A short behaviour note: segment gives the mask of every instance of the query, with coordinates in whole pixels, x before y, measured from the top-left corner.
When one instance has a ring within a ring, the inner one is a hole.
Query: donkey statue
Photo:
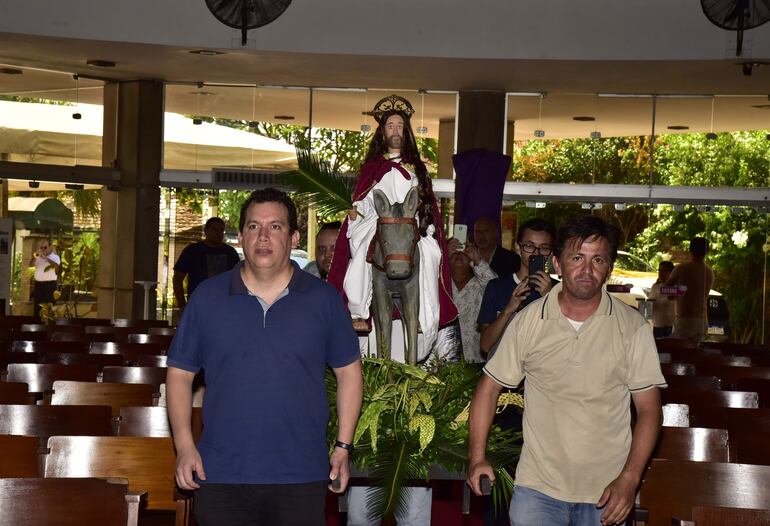
[[[420,238],[417,221],[415,217],[419,202],[418,190],[414,186],[407,194],[403,203],[390,203],[386,195],[378,189],[373,190],[373,198],[378,217],[376,231],[366,259],[372,264],[373,317],[379,357],[389,359],[391,352],[391,334],[393,309],[394,303],[399,312],[406,330],[406,349],[405,356],[408,364],[416,365],[417,359],[418,325],[420,302],[419,273],[420,258],[417,244]]]

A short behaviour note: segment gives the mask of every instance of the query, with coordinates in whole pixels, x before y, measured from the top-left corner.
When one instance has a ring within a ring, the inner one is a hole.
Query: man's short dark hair
[[[339,221],[332,221],[334,222],[329,222],[322,224],[317,233],[317,235],[320,235],[323,231],[330,230],[339,230],[341,227],[341,222]]]
[[[525,231],[529,230],[537,232],[547,232],[551,237],[552,243],[556,241],[557,234],[555,226],[551,222],[538,218],[533,218],[521,224],[518,230],[517,237],[517,242],[521,242]]]
[[[246,214],[249,207],[253,204],[257,204],[273,202],[282,204],[287,208],[290,233],[293,233],[298,230],[297,213],[296,206],[286,193],[280,190],[273,188],[264,188],[266,189],[257,190],[251,193],[241,206],[239,225],[239,232],[243,232],[246,220]]]
[[[223,225],[221,226],[226,226],[225,222],[222,218],[218,217],[210,217],[206,222],[204,226],[204,231],[205,231],[211,226],[215,223],[219,223]]]
[[[704,258],[708,250],[708,245],[707,240],[703,237],[693,237],[690,241],[690,246],[689,251],[695,256],[700,258]]]
[[[584,215],[573,218],[570,220],[559,229],[554,253],[558,259],[567,245],[577,241],[580,245],[587,240],[593,240],[597,238],[602,238],[606,240],[609,246],[610,256],[612,263],[616,259],[618,249],[621,243],[622,235],[621,231],[615,226],[596,216]]]
[[[674,267],[674,265],[672,261],[666,260],[664,260],[659,263],[659,268],[662,268],[669,271],[673,271]]]

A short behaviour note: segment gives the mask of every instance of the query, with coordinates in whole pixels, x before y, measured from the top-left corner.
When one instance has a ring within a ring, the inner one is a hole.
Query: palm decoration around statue
[[[312,205],[322,216],[334,216],[348,211],[352,206],[352,196],[355,184],[355,177],[334,173],[329,164],[322,159],[318,155],[307,149],[297,149],[296,153],[298,164],[297,169],[279,173],[278,178],[293,189],[295,199],[299,204]]]

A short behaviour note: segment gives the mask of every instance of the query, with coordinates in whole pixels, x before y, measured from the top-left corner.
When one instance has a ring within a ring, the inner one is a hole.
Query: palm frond
[[[352,193],[354,189],[355,182],[353,178],[334,173],[329,164],[312,151],[305,149],[297,149],[298,168],[278,174],[278,179],[295,190],[295,196],[299,202],[313,205],[321,215],[330,216],[345,212],[352,207]]]
[[[381,516],[386,519],[391,519],[406,512],[406,501],[401,490],[405,487],[408,480],[419,479],[422,470],[419,464],[419,457],[415,455],[414,448],[405,440],[396,440],[391,444],[378,450],[376,462],[369,470],[369,477],[374,485],[367,493],[367,507],[370,518],[374,520]]]

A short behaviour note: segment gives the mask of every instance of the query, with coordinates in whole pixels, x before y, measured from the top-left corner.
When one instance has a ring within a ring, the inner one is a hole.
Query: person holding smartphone
[[[480,350],[485,354],[489,353],[499,340],[506,326],[514,314],[549,291],[558,281],[551,278],[545,271],[546,263],[550,258],[556,235],[555,225],[545,220],[536,218],[523,223],[518,230],[516,250],[521,259],[521,265],[518,271],[512,275],[500,277],[489,282],[485,291],[477,321],[481,332]]]
[[[60,256],[54,253],[50,240],[45,240],[39,243],[38,248],[32,255],[29,262],[29,266],[35,268],[34,279],[34,284],[32,294],[34,314],[35,318],[40,318],[41,303],[54,303],[54,293],[57,288],[58,271],[60,267],[61,261]]]

